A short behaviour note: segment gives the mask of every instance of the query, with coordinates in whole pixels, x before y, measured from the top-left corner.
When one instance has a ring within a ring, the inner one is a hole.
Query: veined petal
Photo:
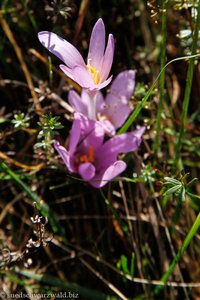
[[[89,47],[88,58],[87,63],[93,67],[94,69],[99,70],[101,66],[105,48],[105,28],[104,23],[102,19],[98,19],[98,20],[94,26],[91,35]]]
[[[101,67],[100,74],[101,82],[105,81],[107,78],[110,72],[111,67],[113,62],[114,48],[114,38],[112,34],[109,34],[107,46],[105,52],[103,59],[102,65]]]
[[[93,178],[90,182],[90,183],[93,187],[100,188],[107,184],[108,182],[117,176],[121,173],[126,169],[126,163],[122,161],[116,161],[105,170]]]
[[[64,39],[60,37],[56,34],[51,32],[45,31],[43,31],[38,33],[38,37],[43,46],[60,59],[70,68],[72,68],[77,65],[84,66],[85,66],[85,63],[79,51],[71,44]]]
[[[81,96],[76,92],[74,90],[70,90],[68,94],[68,101],[73,108],[76,112],[79,112],[85,115],[87,115],[87,105],[84,99],[84,96],[83,98],[81,94]]]
[[[83,179],[87,180],[91,180],[95,175],[96,170],[93,164],[91,163],[83,163],[81,164],[80,164],[78,168],[78,172]]]

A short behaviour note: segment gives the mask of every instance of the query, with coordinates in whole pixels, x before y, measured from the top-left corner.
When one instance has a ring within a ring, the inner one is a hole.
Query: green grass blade
[[[161,132],[162,125],[161,122],[161,118],[163,110],[164,93],[165,83],[165,69],[164,69],[160,76],[160,87],[159,85],[160,95],[158,105],[157,119],[156,124],[156,135],[155,140],[153,145],[153,149],[156,156],[160,146]],[[164,0],[162,6],[162,28],[161,32],[162,36],[161,51],[160,55],[161,55],[160,65],[162,70],[164,68],[166,59],[166,26],[167,12],[168,0]]]
[[[19,176],[12,171],[5,163],[0,161],[0,169],[10,176],[11,179],[31,198],[31,200],[37,204],[37,207],[40,211],[43,216],[48,218],[49,221],[54,232],[60,232],[58,233],[64,235],[64,231],[63,230],[60,226],[58,222],[55,217],[50,210],[49,206],[40,199],[38,195],[33,192],[32,191],[19,177]]]
[[[164,283],[166,283],[172,274],[178,262],[179,262],[183,255],[185,251],[189,245],[196,233],[200,226],[200,213],[199,213],[192,227],[188,233],[180,249],[170,265],[168,271],[162,276],[161,281]],[[156,295],[157,294],[161,292],[164,286],[157,286],[155,290]]]
[[[160,72],[142,100],[138,103],[136,107],[132,113],[124,124],[119,130],[117,133],[120,134],[125,133],[136,119],[140,112],[146,104],[146,103],[154,89],[157,83],[160,76],[165,69],[171,64],[177,61],[182,60],[191,59],[200,56],[200,54],[194,54],[196,55],[192,55],[181,57],[176,58],[168,62]]]
[[[117,210],[113,207],[108,198],[106,198],[102,190],[100,190],[100,192],[103,198],[105,203],[111,211],[113,214],[116,220],[118,221],[121,228],[123,232],[127,233],[129,231],[128,227],[123,221],[118,214]]]
[[[70,291],[78,294],[80,300],[80,296],[85,297],[85,299],[106,300],[115,300],[119,299],[114,296],[110,296],[91,289],[89,288],[83,287],[75,283],[67,282],[62,281],[58,278],[44,274],[38,274],[25,270],[14,269],[14,273],[39,281],[41,283],[43,283],[51,285],[51,287],[57,287],[63,289],[62,293],[63,292],[67,292]]]
[[[180,129],[179,136],[176,149],[176,157],[174,163],[174,168],[175,170],[178,166],[180,169],[181,165],[181,160],[180,162],[181,154],[182,144],[184,136],[188,110],[191,90],[193,77],[195,63],[195,59],[193,56],[190,60],[188,69],[186,83],[187,81],[183,103],[183,110]],[[198,1],[198,11],[195,29],[194,31],[193,38],[191,54],[194,55],[196,52],[197,45],[199,32],[200,26],[200,1]]]

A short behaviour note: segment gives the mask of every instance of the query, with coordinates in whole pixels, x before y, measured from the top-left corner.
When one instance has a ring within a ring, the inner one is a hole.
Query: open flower
[[[108,78],[112,64],[113,60],[114,48],[114,39],[112,34],[109,34],[107,46],[105,44],[105,27],[102,19],[98,19],[96,23],[93,28],[90,40],[88,56],[86,65],[83,58],[78,50],[71,44],[65,40],[54,33],[46,31],[39,32],[38,37],[40,41],[49,51],[55,55],[65,63],[65,65],[61,64],[60,67],[63,72],[69,77],[76,82],[83,88],[87,89],[92,92],[94,92],[104,87],[110,83],[112,76]]]
[[[141,141],[141,137],[144,132],[145,128],[141,127],[135,131],[115,136],[104,142],[104,136],[105,132],[101,124],[93,120],[90,120],[81,114],[76,113],[71,132],[68,151],[56,140],[54,146],[55,147],[66,166],[69,171],[80,175],[83,179],[88,181],[94,187],[99,188],[107,184],[107,183],[126,169],[126,163],[121,160],[117,160],[117,156],[121,153],[136,151],[140,145]]]
[[[135,70],[127,70],[118,74],[118,75],[113,81],[111,85],[108,93],[105,98],[105,100],[100,90],[96,95],[96,105],[94,115],[94,119],[100,121],[103,125],[106,131],[112,135],[116,134],[115,133],[116,129],[120,128],[125,121],[129,115],[131,111],[130,104],[130,99],[133,93],[135,85]],[[74,90],[70,90],[68,96],[68,100],[70,104],[76,112],[80,112],[90,118],[89,114],[90,106],[94,100],[92,95],[83,89],[80,97]]]

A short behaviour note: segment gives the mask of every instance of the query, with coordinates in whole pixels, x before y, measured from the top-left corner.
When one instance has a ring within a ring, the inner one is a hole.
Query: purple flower
[[[131,110],[129,101],[133,93],[135,85],[135,71],[131,70],[120,72],[112,83],[108,93],[105,98],[105,100],[100,90],[96,95],[96,105],[94,113],[93,119],[100,121],[103,125],[106,131],[112,135],[114,135],[117,128],[120,128],[130,114]],[[83,89],[80,97],[75,91],[71,90],[68,95],[68,100],[69,102],[76,112],[80,112],[90,118],[90,106],[93,106],[94,98],[91,94],[84,90]]]
[[[104,140],[104,136],[105,132],[101,124],[93,120],[88,119],[80,113],[75,113],[75,118],[72,127],[69,144],[69,149],[68,151],[56,140],[54,146],[70,172],[79,174],[83,179],[88,181],[94,187],[99,188],[105,185],[112,179],[118,175],[126,169],[126,163],[117,159],[118,154],[136,151],[140,145],[141,141],[141,137],[144,132],[145,128],[141,127],[135,131],[115,136],[105,141]]]
[[[83,58],[78,50],[71,44],[65,40],[54,33],[46,31],[39,32],[38,37],[40,41],[49,51],[55,55],[65,63],[60,65],[61,70],[69,77],[76,82],[83,88],[87,89],[92,92],[94,92],[106,86],[111,82],[112,76],[108,78],[112,64],[113,60],[114,48],[114,39],[112,34],[109,34],[107,46],[105,44],[105,27],[102,19],[98,19],[96,23],[93,28],[90,40],[88,56],[86,65]]]

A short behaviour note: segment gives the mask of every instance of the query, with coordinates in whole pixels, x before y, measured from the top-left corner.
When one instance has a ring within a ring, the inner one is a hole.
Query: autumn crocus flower
[[[78,50],[71,44],[65,40],[54,33],[46,31],[39,32],[38,37],[40,41],[49,51],[55,55],[65,63],[60,65],[61,70],[69,77],[76,82],[83,88],[89,90],[90,92],[94,92],[106,86],[111,82],[112,76],[108,78],[112,64],[113,60],[114,48],[114,39],[112,34],[109,34],[107,46],[105,44],[105,27],[102,19],[98,19],[96,23],[93,28],[90,40],[88,56],[86,64],[83,58]]]
[[[145,129],[144,127],[141,127],[135,131],[115,136],[105,141],[105,132],[101,124],[93,120],[90,120],[81,114],[79,113],[75,113],[75,118],[72,127],[69,144],[69,150],[60,145],[60,143],[56,140],[54,146],[68,169],[71,172],[79,174],[82,178],[90,183],[94,187],[99,188],[103,186],[126,169],[126,163],[121,160],[117,160],[118,154],[136,151],[140,145],[141,141],[141,137]]]
[[[117,129],[121,127],[129,115],[131,111],[130,104],[130,99],[133,93],[135,85],[135,70],[127,70],[118,74],[118,75],[113,81],[105,98],[105,100],[100,90],[96,95],[96,105],[94,115],[94,119],[100,121],[103,125],[105,129],[109,134],[114,135]],[[93,100],[91,95],[86,90],[82,90],[81,96],[73,90],[70,90],[68,96],[68,100],[70,104],[76,112],[80,112],[90,118],[90,106]]]

